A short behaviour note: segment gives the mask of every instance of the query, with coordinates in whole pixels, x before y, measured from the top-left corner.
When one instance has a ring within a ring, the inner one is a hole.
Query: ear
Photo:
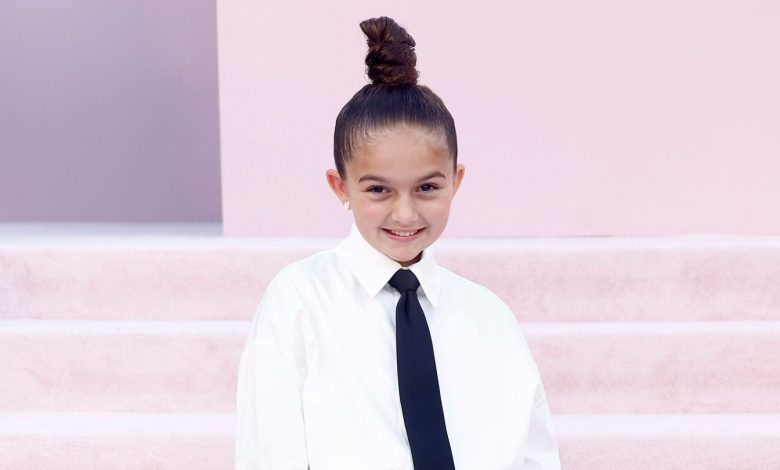
[[[465,168],[463,164],[458,164],[455,170],[454,176],[453,187],[453,196],[456,194],[459,187],[465,174]]]
[[[345,183],[340,176],[338,172],[334,169],[330,169],[326,171],[326,179],[329,185],[341,202],[342,204],[349,199]]]

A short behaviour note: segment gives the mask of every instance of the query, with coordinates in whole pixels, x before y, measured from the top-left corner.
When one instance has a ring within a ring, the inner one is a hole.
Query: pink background
[[[343,236],[351,218],[325,184],[324,171],[332,165],[333,120],[341,107],[366,81],[362,62],[366,45],[357,23],[368,17],[386,15],[396,18],[416,39],[421,82],[430,86],[446,101],[458,125],[461,160],[468,172],[454,205],[447,236],[647,235],[704,232],[751,234],[779,234],[780,163],[780,62],[776,59],[780,42],[780,3],[768,1],[675,1],[371,2],[255,2],[224,1],[218,3],[223,223],[228,235]]]
[[[780,84],[780,3],[767,1],[497,2],[296,2],[226,1],[51,2],[45,7],[13,0],[4,3],[0,26],[0,221],[223,221],[227,235],[344,236],[351,219],[325,185],[324,171],[332,165],[332,124],[341,106],[367,81],[363,73],[364,38],[357,25],[363,19],[384,14],[397,18],[417,38],[421,79],[443,97],[455,116],[467,176],[454,204],[448,236],[646,235],[696,232],[779,234]]]

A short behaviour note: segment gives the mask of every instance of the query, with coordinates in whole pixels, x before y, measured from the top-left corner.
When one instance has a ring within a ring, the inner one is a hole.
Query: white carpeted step
[[[780,367],[776,367],[780,351],[780,322],[623,322],[557,323],[530,323],[522,325],[543,377],[552,411],[558,413],[780,412]],[[6,320],[0,324],[0,411],[64,410],[121,411],[206,411],[227,412],[234,409],[237,367],[250,322],[192,321],[188,322],[122,321]]]
[[[222,238],[217,226],[201,225],[0,224],[0,318],[45,318],[195,320],[250,320],[268,281],[282,266],[322,249],[335,245],[339,240]],[[492,289],[508,303],[522,321],[665,321],[718,320],[780,320],[780,237],[690,235],[648,238],[579,238],[440,240],[435,247],[441,264]]]

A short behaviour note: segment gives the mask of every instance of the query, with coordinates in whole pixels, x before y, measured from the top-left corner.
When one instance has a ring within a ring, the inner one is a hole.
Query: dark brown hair
[[[343,179],[346,175],[346,166],[361,142],[370,137],[371,132],[398,125],[413,125],[445,138],[453,163],[453,169],[457,164],[457,141],[454,120],[441,99],[428,87],[417,84],[415,41],[406,31],[391,18],[380,17],[366,20],[360,23],[360,28],[367,37],[368,49],[365,60],[368,75],[372,82],[358,91],[341,110],[336,120],[334,136],[334,157],[337,170]]]

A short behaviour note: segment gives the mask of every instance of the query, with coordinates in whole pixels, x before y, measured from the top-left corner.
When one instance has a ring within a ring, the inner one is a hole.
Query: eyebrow
[[[383,183],[387,183],[388,180],[379,176],[371,175],[364,175],[358,180],[358,184],[364,181],[374,181]],[[418,182],[437,177],[446,178],[446,177],[441,171],[435,171],[419,179]]]

